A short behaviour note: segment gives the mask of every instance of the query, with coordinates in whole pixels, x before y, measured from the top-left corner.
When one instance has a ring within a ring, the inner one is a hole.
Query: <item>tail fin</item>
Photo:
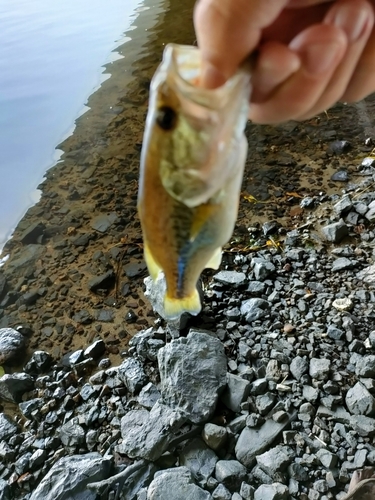
[[[195,289],[193,294],[189,296],[181,298],[177,298],[169,297],[167,293],[164,299],[164,308],[165,318],[170,320],[177,319],[185,312],[187,312],[193,315],[197,315],[201,310],[201,303],[199,294],[197,289]]]

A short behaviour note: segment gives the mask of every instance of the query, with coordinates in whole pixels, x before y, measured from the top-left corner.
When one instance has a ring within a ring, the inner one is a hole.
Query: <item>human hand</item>
[[[257,123],[279,123],[290,119],[303,120],[322,112],[338,101],[358,101],[375,90],[375,0],[199,0],[194,11],[194,20],[198,44],[203,54],[201,85],[208,88],[214,88],[223,84],[252,52],[258,51],[252,79],[253,87],[249,119]]]

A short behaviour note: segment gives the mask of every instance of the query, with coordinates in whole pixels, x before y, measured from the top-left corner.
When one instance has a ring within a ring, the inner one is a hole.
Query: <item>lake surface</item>
[[[103,65],[121,56],[111,52],[126,40],[124,34],[142,9],[143,0],[66,0],[58,2],[49,0],[3,0],[0,4],[0,223],[0,249],[11,234],[16,224],[30,206],[38,200],[40,192],[36,189],[46,170],[54,164],[60,155],[55,147],[74,130],[74,120],[88,108],[84,106],[90,94],[110,75],[103,75]]]

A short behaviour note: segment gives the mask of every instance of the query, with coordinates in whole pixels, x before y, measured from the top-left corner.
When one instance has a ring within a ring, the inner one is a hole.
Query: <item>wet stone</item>
[[[97,292],[101,290],[105,290],[106,291],[112,288],[115,284],[115,274],[113,270],[110,270],[105,273],[99,276],[93,278],[89,280],[88,285],[90,291]]]
[[[4,481],[6,480],[0,478],[0,499],[3,500],[11,500],[11,491],[7,481]]]
[[[25,345],[25,339],[23,335],[16,330],[9,328],[0,328],[0,366],[6,363],[16,356],[20,354],[23,350]]]
[[[40,398],[36,398],[20,403],[19,404],[19,408],[24,416],[27,418],[31,418],[33,412],[36,410],[40,409],[44,404],[44,399]]]

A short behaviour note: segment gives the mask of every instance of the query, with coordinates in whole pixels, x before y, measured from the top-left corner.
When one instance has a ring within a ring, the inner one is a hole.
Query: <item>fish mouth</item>
[[[178,105],[179,118],[174,140],[170,150],[177,151],[180,143],[183,154],[169,153],[169,159],[163,158],[161,170],[161,178],[163,186],[172,197],[191,208],[207,202],[220,191],[225,184],[235,173],[233,169],[233,159],[241,141],[248,116],[251,74],[248,68],[240,68],[235,75],[220,87],[213,89],[206,89],[199,86],[201,67],[201,53],[196,46],[183,46],[176,44],[168,44],[165,48],[162,61],[151,83],[151,92],[156,96],[173,95]]]

